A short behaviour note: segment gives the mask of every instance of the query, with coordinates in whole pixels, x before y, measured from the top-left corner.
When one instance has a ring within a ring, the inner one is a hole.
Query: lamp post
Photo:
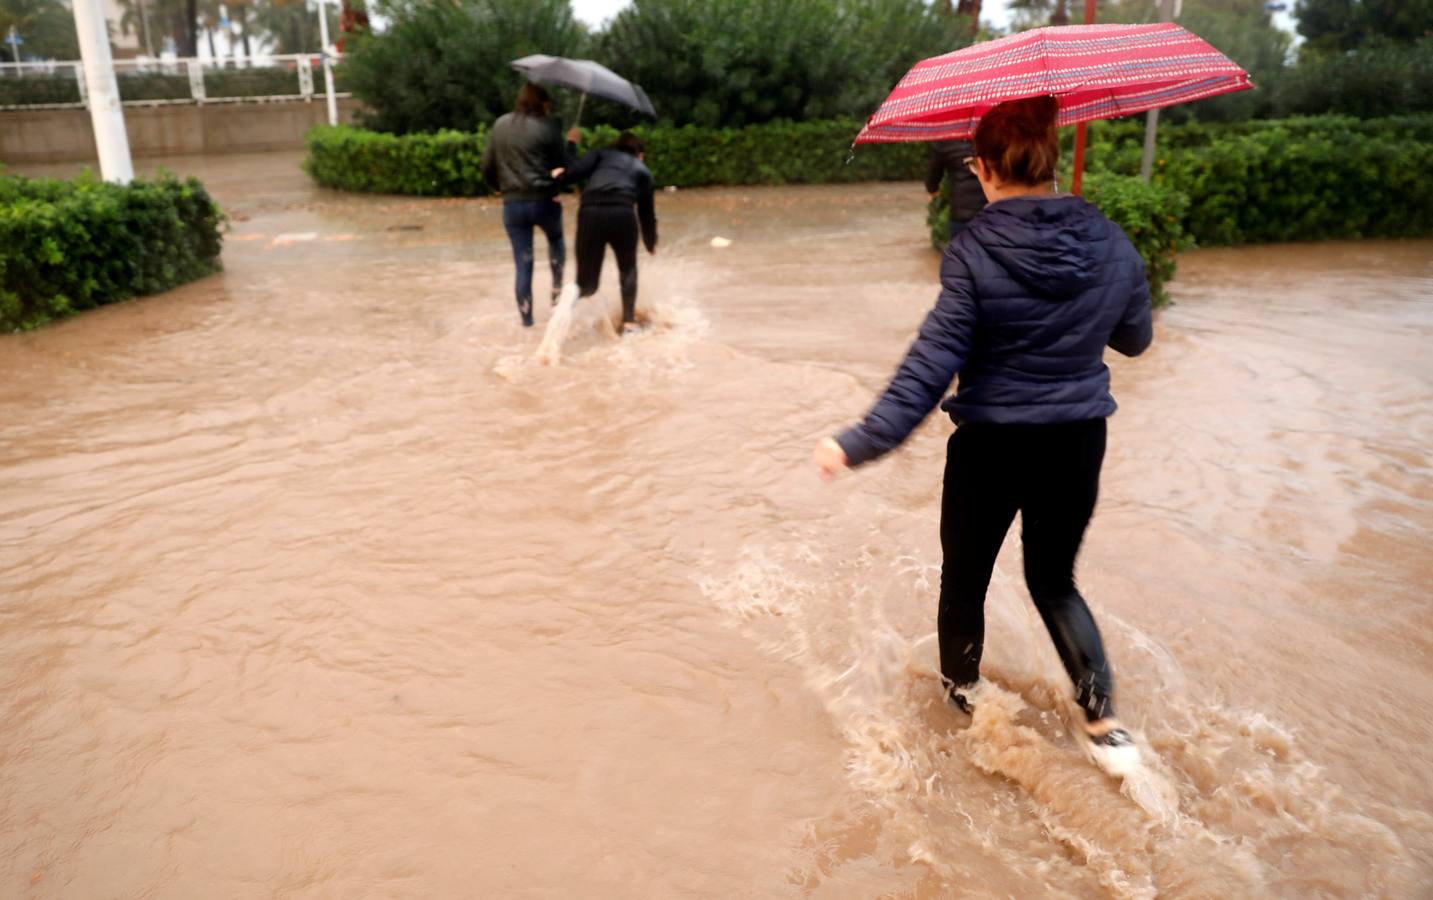
[[[327,21],[325,0],[318,0],[319,18],[321,45],[321,62],[324,74],[327,110],[329,123],[332,127],[338,124],[331,61],[329,51],[329,35]]]
[[[1159,108],[1154,108],[1147,111],[1146,129],[1140,175],[1141,179],[1147,184],[1151,179],[1159,114]],[[1175,14],[1175,0],[1160,0],[1159,6],[1160,18],[1161,22],[1171,22]]]
[[[107,25],[101,7],[101,0],[73,0],[73,9],[86,82],[87,98],[102,176],[108,182],[127,183],[133,179],[134,172],[121,104],[109,46]]]

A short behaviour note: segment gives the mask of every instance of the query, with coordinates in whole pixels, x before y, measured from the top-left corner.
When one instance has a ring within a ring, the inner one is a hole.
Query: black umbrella
[[[513,67],[524,74],[531,82],[542,85],[555,85],[580,90],[583,95],[576,118],[579,122],[588,93],[623,104],[655,118],[656,114],[649,99],[641,87],[628,81],[600,64],[590,60],[578,60],[535,54],[511,62]]]

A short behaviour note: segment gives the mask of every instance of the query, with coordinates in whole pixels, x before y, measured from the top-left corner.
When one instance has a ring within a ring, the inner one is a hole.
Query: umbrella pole
[[[579,106],[574,123],[574,127],[579,126],[581,121],[587,93],[583,91],[579,102]]]
[[[1077,195],[1081,194],[1087,133],[1087,124],[1082,122],[1077,125],[1076,130],[1072,183],[1072,192]],[[1084,24],[1089,25],[1095,23],[1096,0],[1085,0],[1085,7]]]

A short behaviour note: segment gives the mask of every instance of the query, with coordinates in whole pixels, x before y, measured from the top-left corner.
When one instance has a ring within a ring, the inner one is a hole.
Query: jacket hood
[[[1055,299],[1071,297],[1088,287],[1098,276],[1101,264],[1111,251],[1112,225],[1096,208],[1079,196],[1013,197],[988,205],[969,225],[968,232],[1001,267],[1035,294]]]

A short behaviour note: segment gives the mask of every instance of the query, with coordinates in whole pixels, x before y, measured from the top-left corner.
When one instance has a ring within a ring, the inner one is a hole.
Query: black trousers
[[[1075,688],[1076,699],[1090,721],[1113,714],[1113,680],[1098,628],[1074,582],[1074,563],[1095,504],[1106,441],[1106,421],[1099,420],[1043,425],[962,424],[949,441],[941,514],[942,569],[938,627],[942,674],[956,686],[972,684],[978,678],[984,638],[984,601],[998,551],[1017,511],[1021,512],[1025,577],[1031,596]]]
[[[615,254],[619,270],[624,322],[634,322],[637,290],[637,262],[638,222],[633,206],[583,206],[579,209],[576,241],[577,261],[577,280],[581,297],[590,296],[598,290],[606,248],[610,244]]]

